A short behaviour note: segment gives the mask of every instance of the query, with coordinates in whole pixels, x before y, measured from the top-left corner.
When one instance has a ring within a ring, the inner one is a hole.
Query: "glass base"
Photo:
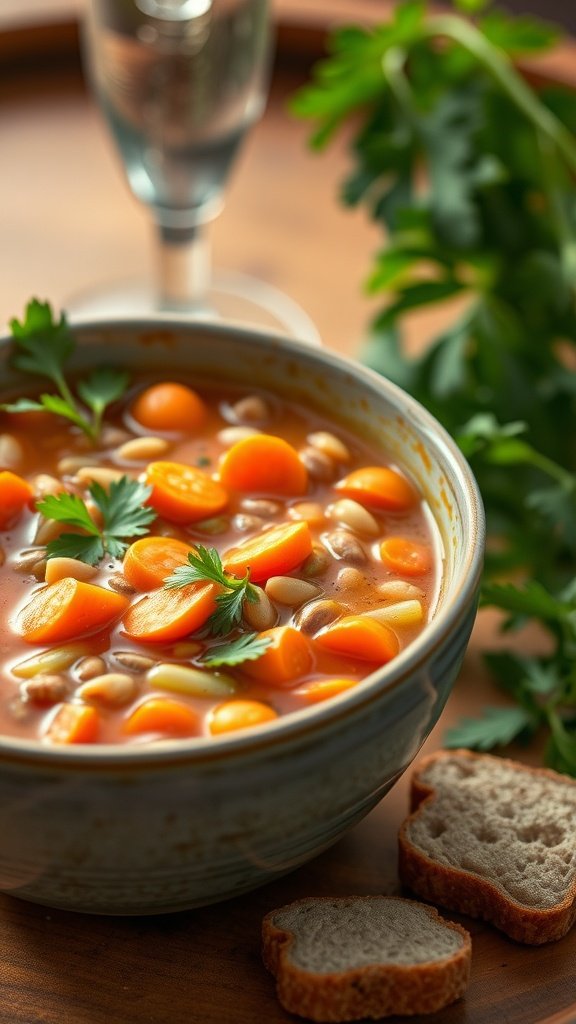
[[[89,291],[71,296],[65,304],[67,316],[72,321],[132,317],[155,314],[168,317],[174,316],[207,321],[221,320],[241,326],[280,333],[315,346],[322,344],[319,332],[305,311],[290,297],[267,283],[240,273],[221,273],[216,276],[201,303],[166,309],[159,305],[151,288],[142,282],[127,282],[97,291]]]

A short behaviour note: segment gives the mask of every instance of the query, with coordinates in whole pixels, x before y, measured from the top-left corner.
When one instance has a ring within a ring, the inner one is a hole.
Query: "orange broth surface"
[[[338,488],[339,482],[365,467],[383,467],[383,460],[358,439],[318,415],[268,393],[239,391],[181,379],[201,405],[183,411],[184,422],[146,405],[152,379],[141,376],[123,400],[107,411],[99,443],[94,447],[77,428],[50,414],[1,414],[0,431],[12,459],[0,466],[29,482],[33,496],[0,531],[0,734],[54,743],[144,743],[177,737],[210,735],[268,721],[314,704],[356,684],[413,640],[431,616],[438,594],[442,550],[432,516],[412,483],[407,485],[414,498],[405,508],[385,508],[374,495]],[[265,574],[256,584],[265,594],[269,630],[293,626],[305,640],[306,654],[279,678],[253,661],[210,669],[202,662],[210,649],[256,629],[244,618],[227,636],[214,636],[208,618],[198,628],[165,642],[127,637],[124,619],[130,607],[155,592],[131,587],[123,573],[123,559],[105,556],[88,583],[123,595],[126,612],[95,633],[89,627],[62,642],[32,642],[22,634],[22,616],[36,594],[46,587],[46,539],[71,529],[39,515],[35,503],[48,490],[62,488],[89,502],[85,467],[109,468],[134,479],[146,479],[149,464],[162,461],[193,467],[222,487],[226,475],[224,508],[190,522],[180,508],[175,517],[165,507],[148,529],[151,536],[174,537],[191,549],[198,544],[216,548],[225,564],[227,552],[283,524],[306,523],[312,550],[300,563],[273,575],[307,582],[305,600],[280,601]],[[286,466],[275,479],[269,473],[277,458],[275,448],[259,450],[255,488],[244,482],[236,489],[237,467],[220,471],[232,446],[260,433],[285,440],[292,450]],[[160,664],[169,680],[171,665],[207,672],[208,691],[201,696],[155,682]],[[382,543],[392,537],[415,544],[418,556],[408,572],[383,560]],[[161,440],[154,458],[123,458],[120,449],[127,441],[151,437]],[[352,616],[350,651],[347,639],[326,643],[326,634]],[[365,613],[379,610],[384,619],[373,618],[378,652],[364,636]],[[65,666],[34,660],[38,654],[64,650]],[[391,635],[392,654],[380,653],[380,631]],[[369,513],[370,530],[356,524],[358,506]],[[114,687],[93,685],[111,674],[124,680]],[[292,493],[303,467],[304,491]],[[406,481],[401,467],[388,466]],[[140,410],[147,424],[134,416]],[[79,721],[70,729],[68,717]]]

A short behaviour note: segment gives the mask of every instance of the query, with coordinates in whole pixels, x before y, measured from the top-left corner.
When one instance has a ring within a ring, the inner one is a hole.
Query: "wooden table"
[[[282,880],[234,902],[189,913],[143,919],[93,918],[37,907],[9,897],[0,897],[0,1024],[278,1024],[292,1020],[276,1003],[273,981],[260,964],[259,933],[262,915],[273,907],[303,895],[398,892],[395,841],[398,825],[407,810],[407,778],[360,824],[326,854]],[[150,240],[146,214],[129,195],[99,116],[83,85],[76,48],[77,32],[61,2],[46,35],[24,24],[0,34],[0,104],[2,111],[0,153],[0,323],[21,312],[31,294],[47,297],[58,307],[84,288],[149,272]],[[347,163],[343,144],[323,157],[311,156],[306,147],[307,128],[286,115],[286,100],[307,74],[294,42],[301,22],[309,27],[299,38],[310,54],[318,41],[319,4],[282,0],[281,50],[266,116],[250,137],[237,166],[223,214],[212,230],[216,264],[254,274],[283,289],[305,308],[318,327],[326,345],[354,358],[372,309],[360,291],[372,254],[382,239],[361,215],[342,211],[335,198]],[[427,1020],[432,1024],[565,1024],[576,1021],[576,928],[564,941],[539,948],[521,947],[483,924],[467,921],[474,943],[472,979],[466,999]],[[482,667],[480,650],[495,635],[494,619],[485,614],[477,627],[461,677],[441,721],[426,744],[425,751],[440,747],[446,726],[498,699]],[[384,11],[387,5],[361,0],[354,11]],[[432,321],[424,317],[418,331],[424,339]],[[329,6],[332,12],[345,9],[340,0]],[[563,66],[568,77],[576,63]]]

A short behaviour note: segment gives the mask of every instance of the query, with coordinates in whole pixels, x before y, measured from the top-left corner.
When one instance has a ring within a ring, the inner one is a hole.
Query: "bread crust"
[[[441,1009],[463,996],[469,981],[471,958],[471,941],[469,933],[459,925],[444,920],[433,907],[398,897],[359,896],[334,898],[322,897],[299,900],[289,906],[326,902],[332,903],[381,899],[390,899],[417,906],[437,924],[458,933],[462,940],[460,948],[450,956],[423,963],[406,965],[383,963],[327,973],[309,971],[291,961],[291,950],[296,940],[294,933],[275,925],[275,918],[288,907],[278,908],[265,916],[262,926],[262,953],[264,964],[276,978],[278,1000],[287,1011],[317,1022],[338,1022],[380,1018],[389,1015],[409,1015],[430,1013]]]
[[[423,805],[433,803],[436,797],[436,788],[425,782],[423,777],[432,766],[457,757],[470,763],[494,761],[496,765],[504,765],[531,777],[540,777],[576,786],[576,782],[549,769],[530,767],[512,760],[474,752],[466,749],[441,750],[424,758],[416,766],[411,783],[411,813],[403,823],[399,832],[399,873],[402,883],[418,896],[435,904],[491,923],[517,942],[537,945],[560,939],[569,931],[576,919],[576,877],[564,897],[551,907],[537,908],[525,905],[506,895],[498,885],[472,871],[447,866],[436,861],[413,843],[410,837],[411,824],[421,812]]]

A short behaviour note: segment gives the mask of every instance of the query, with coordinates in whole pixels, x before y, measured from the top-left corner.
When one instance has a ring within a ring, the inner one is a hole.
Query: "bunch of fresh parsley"
[[[76,347],[76,341],[64,314],[56,320],[49,303],[33,299],[28,303],[22,322],[15,318],[10,323],[13,346],[11,362],[16,369],[34,376],[48,379],[55,388],[55,393],[42,393],[37,400],[21,398],[12,403],[3,404],[2,408],[12,413],[46,411],[69,420],[84,432],[95,443],[99,440],[105,409],[125,393],[128,382],[128,374],[119,368],[104,366],[97,368],[87,377],[79,380],[77,390],[81,403],[75,396],[66,377],[66,366]]]
[[[515,703],[506,709],[488,708],[482,720],[463,723],[449,734],[447,743],[487,749],[548,729],[547,762],[576,776],[576,257],[576,97],[567,87],[549,87],[536,92],[516,69],[516,60],[549,49],[559,39],[557,29],[532,18],[511,16],[490,8],[489,0],[454,0],[459,13],[434,14],[423,0],[403,0],[390,22],[368,30],[355,25],[331,35],[328,56],[314,68],[312,79],[294,98],[294,112],[316,122],[312,145],[322,149],[345,122],[352,130],[353,170],[341,189],[343,202],[364,206],[386,236],[367,281],[367,292],[384,299],[362,356],[369,364],[404,387],[433,412],[458,441],[477,475],[487,512],[489,539],[482,603],[504,610],[508,630],[534,619],[544,626],[552,641],[547,656],[489,655],[490,666]],[[406,316],[415,309],[447,303],[445,329],[427,342],[420,357],[407,357],[402,334]]]

